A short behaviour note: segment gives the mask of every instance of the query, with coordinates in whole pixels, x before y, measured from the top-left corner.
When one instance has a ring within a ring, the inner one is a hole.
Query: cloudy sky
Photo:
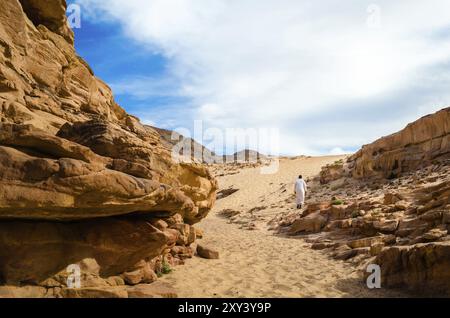
[[[353,151],[381,136],[395,132],[419,117],[450,105],[450,0],[385,0],[375,1],[353,0],[131,0],[70,0],[82,6],[82,27],[76,30],[76,45],[79,52],[91,65],[98,76],[103,79],[113,88],[117,100],[127,111],[140,117],[143,122],[171,129],[182,127],[192,129],[194,120],[202,120],[205,128],[233,128],[278,129],[280,133],[280,150],[282,154],[327,154]]]

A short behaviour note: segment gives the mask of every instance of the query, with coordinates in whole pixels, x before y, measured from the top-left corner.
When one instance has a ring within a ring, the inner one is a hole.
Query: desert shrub
[[[163,261],[160,269],[155,272],[160,279],[163,275],[170,274],[173,270],[169,264],[164,260]]]
[[[168,274],[172,272],[172,269],[170,265],[165,261],[164,261],[162,265],[162,266],[161,270],[162,274]]]

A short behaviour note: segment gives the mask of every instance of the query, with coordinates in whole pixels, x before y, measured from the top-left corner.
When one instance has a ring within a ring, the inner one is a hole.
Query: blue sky
[[[324,154],[354,151],[381,136],[397,131],[413,120],[450,105],[450,2],[443,0],[418,0],[378,1],[350,0],[345,2],[334,0],[316,2],[298,0],[71,0],[82,6],[82,27],[75,30],[77,52],[87,60],[97,75],[112,87],[117,101],[129,112],[140,117],[144,122],[166,128],[192,127],[195,120],[202,120],[204,127],[224,131],[228,128],[277,128],[280,133],[279,151],[283,154]]]
[[[128,38],[123,33],[121,25],[115,21],[107,20],[97,21],[85,18],[82,16],[82,21],[81,28],[74,28],[76,38],[75,45],[78,54],[86,60],[92,68],[96,76],[100,78],[111,86],[115,93],[115,99],[121,105],[130,113],[139,116],[145,116],[147,109],[154,109],[163,108],[166,106],[185,102],[183,97],[169,96],[162,91],[161,94],[155,93],[148,96],[136,96],[127,92],[119,87],[121,83],[141,78],[154,78],[154,82],[163,81],[167,74],[168,59],[163,55],[155,51],[151,51],[143,49],[142,45]],[[68,4],[76,2],[74,1],[68,1]]]

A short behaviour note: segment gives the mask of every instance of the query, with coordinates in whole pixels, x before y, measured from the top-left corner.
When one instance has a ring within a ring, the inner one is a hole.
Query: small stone
[[[159,219],[160,220],[153,221],[150,223],[158,229],[162,231],[163,231],[168,228],[168,223],[163,220]]]
[[[136,285],[142,282],[143,278],[144,278],[144,274],[142,269],[140,269],[122,274],[122,278],[123,278],[126,284],[131,285]]]
[[[200,228],[195,228],[195,232],[196,236],[198,239],[202,239],[204,237],[204,233],[203,230],[199,229]]]
[[[204,246],[199,244],[198,246],[197,244],[197,252],[198,256],[199,256],[206,259],[219,259],[219,252],[213,249]]]

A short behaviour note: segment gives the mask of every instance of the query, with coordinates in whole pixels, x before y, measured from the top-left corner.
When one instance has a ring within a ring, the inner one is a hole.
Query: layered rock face
[[[172,259],[171,249],[176,245],[186,248],[195,240],[195,231],[192,226],[207,215],[215,200],[217,183],[207,169],[199,164],[180,164],[172,161],[171,150],[164,146],[157,131],[141,124],[137,118],[129,115],[115,102],[110,88],[94,76],[88,65],[76,54],[73,44],[73,33],[67,25],[65,16],[66,2],[62,0],[3,0],[0,6],[0,281],[13,285],[39,284],[67,267],[87,259],[95,259],[100,266],[99,275],[105,277],[123,274],[133,269],[138,262],[143,261],[157,268],[155,259]]]
[[[385,250],[376,258],[375,262],[382,265],[382,278],[385,286],[401,288],[406,286],[412,291],[426,290],[435,296],[450,295],[449,291],[450,273],[450,242],[444,242],[438,243],[420,244],[412,246],[403,246],[390,248]]]
[[[281,231],[291,235],[304,235],[313,249],[328,250],[334,258],[351,262],[357,265],[374,264],[381,266],[381,282],[383,288],[400,288],[422,296],[427,295],[450,296],[450,279],[449,275],[450,257],[450,162],[446,164],[435,165],[413,172],[395,180],[383,184],[378,181],[374,184],[347,179],[345,184],[340,179],[330,183],[331,187],[324,189],[320,182],[311,185],[311,193],[315,196],[330,195],[330,188],[336,188],[329,200],[310,204],[300,217],[296,212],[277,221]]]
[[[450,255],[449,251],[450,233],[450,107],[410,124],[406,129],[364,147],[360,151],[345,162],[336,162],[323,168],[321,174],[310,182],[310,196],[316,198],[317,202],[310,202],[300,217],[296,212],[274,221],[282,232],[292,235],[304,235],[314,249],[328,250],[334,258],[351,262],[357,265],[375,264],[381,266],[381,282],[383,288],[400,288],[422,296],[427,295],[450,296]],[[362,266],[367,279],[366,266]]]
[[[409,124],[406,128],[399,132],[389,136],[382,138],[375,142],[364,147],[350,159],[350,165],[353,177],[358,178],[381,176],[387,178],[394,178],[399,176],[405,172],[412,171],[425,166],[442,158],[448,158],[450,154],[450,108],[446,108],[434,114],[424,117],[413,123]]]

